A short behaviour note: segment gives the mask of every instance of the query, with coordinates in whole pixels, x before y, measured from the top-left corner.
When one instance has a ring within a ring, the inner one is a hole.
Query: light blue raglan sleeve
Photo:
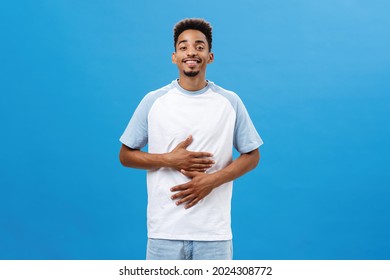
[[[148,93],[142,100],[134,112],[132,117],[129,122],[124,132],[120,138],[120,142],[121,142],[128,147],[134,149],[140,149],[144,147],[148,142],[148,116],[150,109],[155,101],[155,97],[152,93]]]
[[[222,95],[228,100],[235,111],[236,115],[236,119],[235,123],[233,141],[233,145],[239,153],[247,153],[252,151],[256,149],[263,144],[263,142],[256,129],[253,123],[245,106],[239,96],[235,93],[231,91],[226,90],[218,86],[213,83],[211,83],[213,90],[217,93]]]
[[[249,114],[242,101],[235,93],[232,97],[232,104],[235,109],[236,113],[236,120],[234,132],[233,144],[236,149],[239,153],[247,153],[256,149],[263,144],[263,142],[256,129],[249,115]]]

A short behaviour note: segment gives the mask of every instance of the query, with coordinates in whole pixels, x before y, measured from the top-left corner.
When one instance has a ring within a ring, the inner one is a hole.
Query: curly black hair
[[[211,51],[212,45],[212,27],[209,22],[208,22],[203,19],[197,18],[186,18],[188,19],[184,19],[177,23],[174,27],[174,47],[176,51],[176,46],[178,38],[183,31],[191,29],[193,30],[197,30],[203,33],[206,37],[209,47],[209,51]]]

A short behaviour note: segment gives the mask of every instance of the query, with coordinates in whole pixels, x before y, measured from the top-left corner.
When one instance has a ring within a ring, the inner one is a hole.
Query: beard
[[[183,71],[184,74],[189,77],[194,77],[199,74],[199,71]]]

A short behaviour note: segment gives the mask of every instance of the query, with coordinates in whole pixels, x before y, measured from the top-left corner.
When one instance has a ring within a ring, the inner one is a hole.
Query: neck
[[[207,84],[206,79],[205,81],[205,76],[203,75],[198,74],[198,75],[194,77],[190,77],[184,75],[184,74],[179,76],[179,83],[182,88],[188,91],[197,91],[203,89]]]

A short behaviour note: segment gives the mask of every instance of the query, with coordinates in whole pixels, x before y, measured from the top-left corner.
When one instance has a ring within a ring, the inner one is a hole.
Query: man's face
[[[179,35],[176,46],[176,50],[172,56],[172,62],[177,64],[180,74],[183,74],[189,77],[194,77],[200,74],[205,75],[206,69],[207,64],[212,62],[214,58],[213,53],[210,52],[207,40],[205,35],[201,32],[197,30],[186,30]]]

